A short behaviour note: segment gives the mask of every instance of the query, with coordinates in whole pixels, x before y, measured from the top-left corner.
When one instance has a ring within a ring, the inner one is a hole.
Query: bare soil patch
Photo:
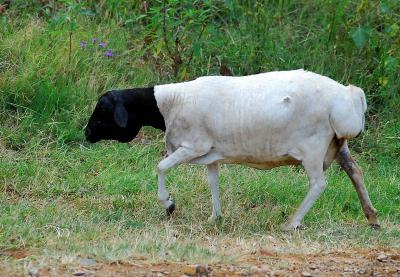
[[[109,263],[95,263],[88,265],[77,264],[55,265],[51,267],[35,268],[27,268],[22,272],[16,272],[9,269],[0,267],[1,276],[102,276],[216,276],[400,276],[400,250],[393,248],[367,249],[354,249],[343,251],[325,252],[310,254],[279,253],[264,249],[260,249],[256,252],[242,257],[239,261],[233,264],[218,263],[205,265],[201,264],[189,264],[182,262],[163,261],[155,263],[149,262],[144,258],[134,258],[124,261]],[[16,253],[10,253],[9,255],[17,259],[25,257]]]

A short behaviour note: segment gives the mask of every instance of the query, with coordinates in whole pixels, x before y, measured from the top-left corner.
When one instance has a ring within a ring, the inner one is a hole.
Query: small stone
[[[313,276],[310,272],[306,271],[303,271],[301,274],[301,276],[306,277],[312,277]]]
[[[387,262],[388,258],[388,256],[383,253],[381,253],[377,258],[378,261],[383,262]]]
[[[318,267],[315,265],[311,265],[308,267],[312,270],[316,270]]]
[[[365,272],[365,269],[357,269],[355,272],[359,274],[365,274],[366,270]]]
[[[83,266],[91,266],[96,264],[97,262],[93,259],[87,258],[82,259],[80,260],[80,264]]]
[[[78,270],[80,271],[75,271],[73,274],[73,276],[83,276],[87,273],[83,271]]]

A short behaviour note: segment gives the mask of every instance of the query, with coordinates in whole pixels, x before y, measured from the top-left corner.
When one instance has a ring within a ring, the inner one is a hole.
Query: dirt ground
[[[73,264],[39,268],[27,268],[20,272],[13,271],[4,267],[0,267],[0,276],[100,276],[177,276],[181,277],[186,276],[400,276],[400,249],[383,248],[381,249],[353,249],[340,252],[323,252],[315,254],[303,254],[277,253],[262,249],[245,256],[238,262],[234,264],[193,264],[165,261],[157,263],[147,262],[145,258],[133,258],[124,262],[112,263],[100,263],[93,260],[87,261],[83,264]],[[16,251],[11,253],[2,253],[16,259],[25,259],[25,253]]]

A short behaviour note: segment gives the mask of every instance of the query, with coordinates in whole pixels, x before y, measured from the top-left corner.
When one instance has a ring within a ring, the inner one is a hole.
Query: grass
[[[162,136],[145,130],[141,140],[128,145],[112,143],[64,145],[56,147],[52,145],[16,152],[8,150],[1,158],[1,177],[3,181],[0,209],[1,245],[3,249],[32,249],[42,255],[90,256],[102,260],[113,260],[126,258],[133,255],[146,255],[156,259],[170,258],[176,260],[225,260],[223,253],[207,246],[207,240],[250,239],[272,236],[285,244],[308,241],[332,247],[340,245],[400,247],[399,234],[400,208],[398,166],[384,164],[368,165],[364,160],[360,161],[365,173],[365,178],[373,203],[378,210],[383,227],[381,231],[370,230],[360,208],[356,194],[347,176],[334,165],[327,173],[329,186],[321,198],[306,217],[305,222],[307,229],[296,235],[281,233],[279,227],[300,203],[307,190],[307,177],[302,169],[292,168],[282,168],[269,171],[261,171],[238,166],[222,166],[220,184],[224,218],[219,225],[207,224],[207,218],[211,213],[210,195],[204,167],[183,165],[169,173],[168,180],[170,189],[179,206],[176,214],[170,219],[166,218],[164,210],[158,205],[155,166],[161,158],[162,146]]]
[[[142,254],[154,260],[167,259],[193,261],[235,261],[243,251],[251,251],[260,246],[274,247],[280,251],[306,251],[352,247],[400,247],[400,201],[399,134],[397,65],[393,65],[392,58],[398,61],[395,38],[377,31],[364,48],[358,49],[343,29],[368,24],[377,30],[379,24],[393,28],[397,15],[394,7],[390,14],[374,13],[379,7],[373,0],[371,11],[352,2],[341,1],[333,14],[334,3],[296,5],[290,1],[280,7],[274,6],[270,9],[258,2],[257,13],[250,16],[247,2],[221,10],[207,27],[191,64],[181,68],[175,77],[160,33],[149,37],[149,27],[142,18],[134,24],[124,24],[127,14],[118,14],[114,7],[110,15],[102,14],[106,0],[99,5],[95,17],[77,15],[73,18],[77,26],[73,31],[71,59],[69,63],[69,25],[55,20],[55,15],[41,16],[35,5],[25,7],[28,12],[22,13],[16,8],[9,9],[0,19],[0,172],[0,249],[25,249],[33,254],[22,263],[1,255],[1,262],[19,267],[23,263],[46,263],[50,260],[72,262],[83,255],[105,261],[124,259]],[[217,225],[206,223],[211,211],[210,195],[204,167],[183,165],[168,173],[168,186],[178,206],[177,213],[169,220],[158,204],[155,167],[164,154],[163,134],[149,128],[142,130],[139,137],[130,144],[103,142],[93,145],[85,142],[82,130],[98,96],[109,88],[141,86],[184,80],[207,74],[218,74],[218,59],[227,64],[238,75],[278,69],[306,68],[329,76],[346,84],[351,82],[364,88],[368,97],[369,109],[367,128],[363,136],[353,141],[351,147],[364,172],[365,181],[383,227],[380,231],[370,230],[363,215],[355,192],[347,176],[335,164],[327,172],[328,188],[305,218],[306,230],[290,234],[282,233],[279,228],[300,204],[307,190],[307,176],[301,168],[287,167],[264,171],[231,165],[222,165],[220,179],[221,197],[224,219]],[[114,50],[113,58],[105,57],[102,49],[89,43],[94,36]],[[79,45],[81,40],[87,41],[90,47],[83,49]],[[321,16],[314,16],[316,9],[321,11]],[[260,29],[260,22],[267,25]]]

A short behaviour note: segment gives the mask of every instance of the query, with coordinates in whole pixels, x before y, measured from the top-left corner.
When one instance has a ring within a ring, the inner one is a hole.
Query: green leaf
[[[389,56],[384,59],[384,66],[386,70],[394,70],[392,71],[396,70],[396,66],[397,67],[399,63],[399,59],[395,57],[391,57]]]
[[[390,7],[387,3],[383,2],[380,4],[380,9],[383,14],[388,14],[392,11],[390,11]]]
[[[77,30],[78,26],[78,24],[74,21],[70,21],[69,27],[70,31],[74,31]]]
[[[156,51],[156,55],[158,56],[161,51],[162,48],[164,44],[165,43],[161,40],[160,39],[156,45],[155,49]]]
[[[79,12],[80,14],[88,16],[95,16],[96,14],[95,12],[91,10],[81,9]]]
[[[199,56],[200,54],[201,47],[200,43],[196,42],[194,43],[193,44],[193,52],[194,56]]]
[[[1,24],[0,22],[0,24],[6,27],[6,26],[8,22],[8,20],[6,16],[2,16],[0,19]]]
[[[389,27],[387,31],[388,31],[390,37],[396,37],[398,32],[400,28],[398,24],[396,23],[393,24]]]
[[[352,28],[349,33],[355,44],[359,49],[361,49],[366,45],[369,40],[371,33],[371,29],[367,27],[359,27],[357,28]]]
[[[186,75],[187,71],[185,66],[183,69],[182,67],[182,71],[181,69],[178,75],[178,80],[182,80],[181,81],[186,79],[187,76]]]
[[[141,14],[143,15],[139,15],[135,17],[136,22],[137,21],[141,19],[146,17],[148,15],[144,14]]]

